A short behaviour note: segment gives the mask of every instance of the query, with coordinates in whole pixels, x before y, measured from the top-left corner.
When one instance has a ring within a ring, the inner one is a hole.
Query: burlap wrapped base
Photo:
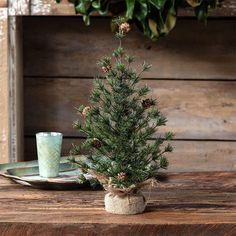
[[[104,200],[105,202],[105,210],[110,213],[117,214],[122,214],[126,215],[142,213],[145,209],[146,205],[146,201],[143,195],[140,193],[130,195],[130,194],[123,196],[121,196],[115,195],[111,193],[107,193]]]

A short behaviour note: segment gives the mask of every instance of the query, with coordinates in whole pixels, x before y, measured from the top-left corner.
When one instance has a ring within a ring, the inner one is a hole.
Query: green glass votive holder
[[[41,132],[36,134],[37,153],[38,157],[39,169],[39,175],[46,178],[53,177],[57,177],[59,174],[59,169],[61,154],[62,139],[63,137],[62,133],[54,132]]]

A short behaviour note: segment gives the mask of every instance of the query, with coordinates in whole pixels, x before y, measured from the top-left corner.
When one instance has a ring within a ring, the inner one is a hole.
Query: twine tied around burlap
[[[118,188],[113,185],[112,186],[111,180],[106,176],[102,174],[90,169],[89,171],[88,169],[88,173],[91,174],[97,178],[100,183],[104,186],[105,190],[115,196],[115,195],[121,197],[125,197],[128,195],[133,195],[138,193],[140,189],[147,187],[149,188],[149,196],[150,198],[150,193],[152,188],[156,187],[158,185],[158,181],[154,178],[151,178],[144,181],[136,184],[132,184],[132,185],[126,188]]]

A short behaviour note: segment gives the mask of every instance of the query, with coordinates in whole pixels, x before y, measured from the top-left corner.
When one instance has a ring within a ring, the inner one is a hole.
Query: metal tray
[[[13,181],[25,186],[28,186],[41,189],[63,190],[80,189],[84,188],[86,189],[91,188],[89,182],[89,181],[83,184],[78,183],[77,179],[79,174],[82,172],[78,169],[67,161],[67,157],[62,157],[60,163],[60,172],[58,177],[52,178],[44,178],[39,176],[38,161],[19,162],[15,163],[0,164],[0,175],[10,179]],[[86,179],[87,177],[88,181],[91,177],[90,175],[86,175]]]

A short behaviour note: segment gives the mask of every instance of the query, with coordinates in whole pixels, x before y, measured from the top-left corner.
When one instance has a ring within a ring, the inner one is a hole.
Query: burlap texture
[[[113,193],[107,193],[105,196],[104,203],[105,201],[105,210],[110,213],[117,214],[121,214],[128,215],[142,213],[145,209],[146,205],[146,201],[144,195],[143,197],[142,193],[139,192],[135,194],[129,194],[121,196],[112,194]]]

